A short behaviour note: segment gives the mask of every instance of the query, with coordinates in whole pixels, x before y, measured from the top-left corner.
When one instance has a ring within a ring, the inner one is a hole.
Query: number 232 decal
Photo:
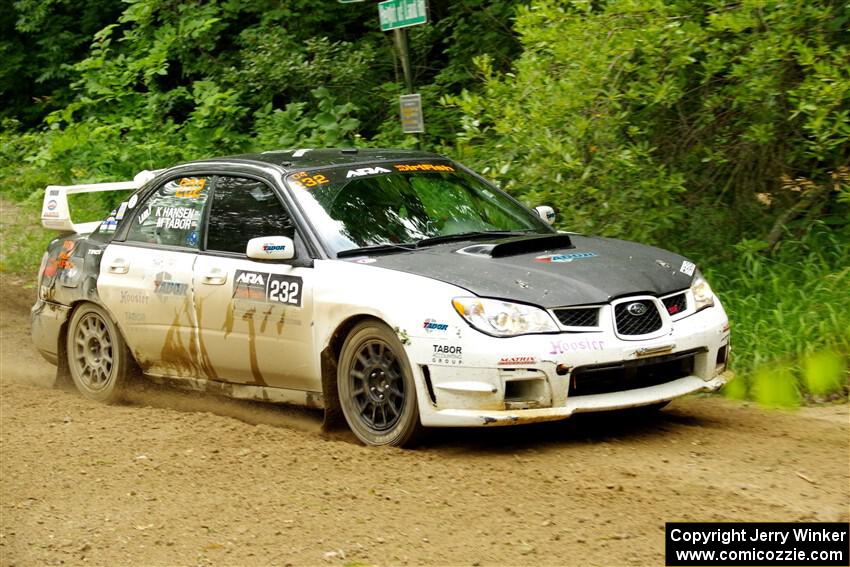
[[[303,282],[301,277],[237,270],[234,280],[233,298],[238,299],[245,299],[301,307]]]
[[[291,279],[296,279],[299,281],[287,281],[271,276],[269,283],[268,299],[272,302],[278,302],[300,306],[300,301],[301,283],[300,278],[288,278]],[[283,279],[286,276],[278,276]]]

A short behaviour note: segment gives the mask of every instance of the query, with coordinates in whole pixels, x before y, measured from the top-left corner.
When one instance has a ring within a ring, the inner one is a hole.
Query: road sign
[[[381,30],[385,31],[417,25],[424,24],[428,21],[426,0],[386,0],[378,4]]]
[[[400,104],[400,113],[402,129],[404,133],[425,133],[424,120],[422,111],[421,94],[409,94],[399,96]]]

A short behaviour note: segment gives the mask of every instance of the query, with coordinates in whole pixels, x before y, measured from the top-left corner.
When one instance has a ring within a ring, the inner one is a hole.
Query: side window
[[[150,197],[142,207],[138,207],[134,210],[126,241],[151,243],[197,249],[199,242],[199,230],[204,206],[209,194],[210,177],[183,177],[165,183]]]
[[[217,179],[207,233],[207,250],[241,253],[245,253],[247,242],[252,238],[267,236],[287,236],[294,239],[295,229],[291,218],[279,201],[272,189],[266,183],[245,178],[222,176]]]

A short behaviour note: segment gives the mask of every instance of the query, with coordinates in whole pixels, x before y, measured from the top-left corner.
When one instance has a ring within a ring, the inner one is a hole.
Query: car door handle
[[[110,273],[119,274],[124,274],[128,273],[129,269],[129,263],[123,259],[119,258],[114,260],[109,264],[108,269]]]
[[[217,269],[213,269],[213,270],[204,275],[202,279],[202,283],[209,285],[222,285],[226,283],[227,279],[227,273]]]

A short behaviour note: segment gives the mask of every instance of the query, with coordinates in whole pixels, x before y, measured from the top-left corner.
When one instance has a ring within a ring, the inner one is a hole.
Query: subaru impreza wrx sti
[[[692,261],[674,253],[630,242],[555,231],[553,210],[543,205],[532,211],[461,164],[436,154],[407,150],[283,150],[199,161],[139,175],[131,182],[45,188],[42,225],[65,233],[50,244],[39,273],[38,298],[32,310],[32,337],[42,356],[58,366],[58,379],[72,381],[84,396],[106,402],[118,401],[129,379],[137,375],[230,396],[323,408],[328,422],[341,416],[364,444],[405,445],[426,427],[506,425],[567,418],[574,413],[659,405],[690,392],[715,390],[728,381],[729,323],[719,301]],[[103,222],[77,224],[71,221],[69,194],[109,190],[133,191]]]

